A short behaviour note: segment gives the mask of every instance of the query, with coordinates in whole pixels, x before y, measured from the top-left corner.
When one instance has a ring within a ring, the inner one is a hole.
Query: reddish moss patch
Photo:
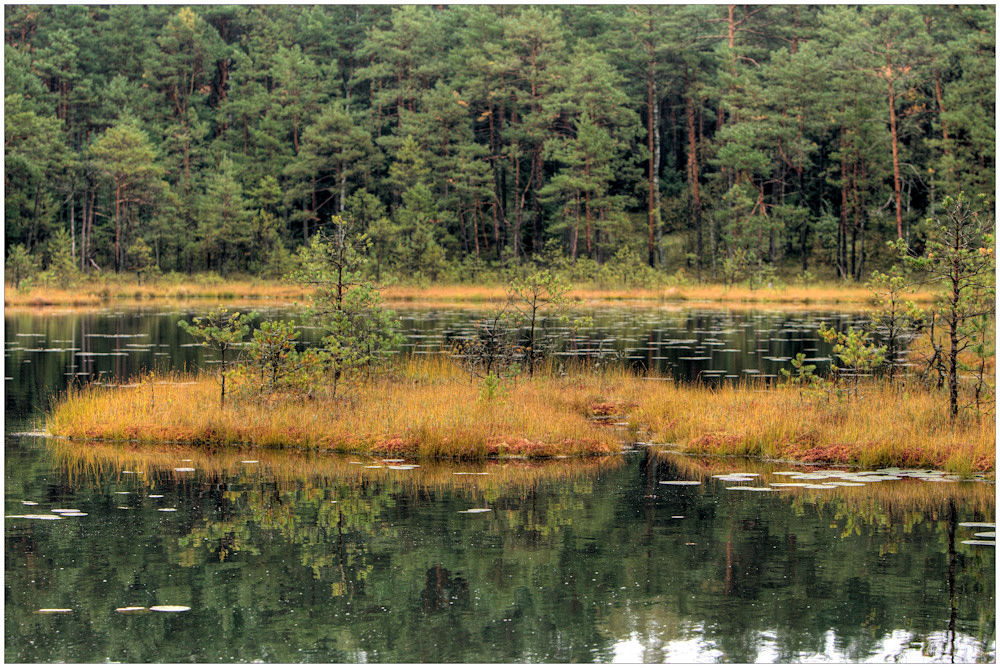
[[[815,445],[810,447],[799,455],[800,460],[807,463],[822,462],[850,463],[856,461],[857,448],[851,444],[843,443],[834,443],[823,445]]]

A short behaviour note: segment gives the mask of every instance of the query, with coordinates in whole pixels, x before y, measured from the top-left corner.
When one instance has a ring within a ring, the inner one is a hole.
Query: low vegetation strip
[[[191,382],[172,382],[159,378],[132,388],[93,388],[72,392],[55,407],[47,425],[53,434],[75,438],[187,443],[211,446],[240,444],[376,454],[403,454],[436,458],[477,459],[499,456],[543,457],[561,455],[604,454],[620,450],[619,440],[608,430],[588,419],[582,407],[592,393],[567,381],[541,379],[509,388],[503,398],[483,399],[467,379],[425,380],[414,378],[379,379],[355,385],[346,397],[305,399],[298,396],[249,401],[231,400],[221,407],[215,378],[201,377]]]
[[[56,403],[47,423],[51,434],[78,439],[153,442],[180,442],[210,447],[236,444],[378,454],[402,454],[435,458],[476,459],[503,456],[539,457],[612,453],[629,441],[664,443],[681,452],[754,456],[759,458],[874,466],[930,467],[961,473],[995,470],[995,422],[992,415],[951,419],[938,394],[902,384],[870,383],[853,397],[817,397],[785,385],[767,388],[762,385],[683,386],[664,379],[635,376],[624,371],[579,372],[563,377],[541,374],[511,382],[489,393],[452,365],[412,359],[387,377],[356,382],[343,397],[306,399],[296,396],[273,396],[267,399],[218,401],[218,385],[213,377],[147,379],[128,388],[94,387],[72,391]]]
[[[152,280],[138,284],[123,277],[106,276],[79,282],[70,287],[40,286],[16,288],[8,283],[4,293],[5,307],[37,308],[53,306],[102,307],[112,304],[139,304],[151,302],[181,303],[204,301],[234,304],[263,302],[277,304],[290,304],[307,300],[314,294],[311,287],[288,282],[257,279],[223,281],[206,275],[174,280]],[[872,303],[872,293],[862,285],[831,282],[812,285],[784,285],[751,289],[745,285],[691,284],[652,286],[624,286],[580,285],[569,291],[568,297],[586,302],[647,302],[651,304],[706,302],[737,305],[774,304],[815,306],[828,305],[865,307]],[[478,307],[504,298],[506,285],[499,283],[470,284],[392,285],[382,291],[387,303],[415,305],[422,303],[466,304]],[[928,302],[935,296],[929,290],[909,294],[910,299],[920,303]]]

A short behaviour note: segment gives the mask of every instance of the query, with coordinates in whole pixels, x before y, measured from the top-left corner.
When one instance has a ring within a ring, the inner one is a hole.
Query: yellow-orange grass
[[[398,378],[359,383],[346,389],[344,398],[304,400],[298,397],[260,402],[230,400],[220,407],[218,383],[211,377],[196,378],[189,384],[152,384],[148,381],[134,388],[94,388],[73,393],[58,403],[47,423],[52,434],[76,438],[191,443],[205,445],[249,445],[451,458],[484,458],[492,455],[541,456],[599,454],[620,450],[619,442],[610,431],[588,419],[585,410],[594,393],[579,382],[548,378],[506,387],[502,396],[489,400],[481,398],[479,387],[457,371],[445,376],[429,364],[415,364]]]
[[[312,287],[272,280],[252,279],[211,280],[194,277],[187,281],[157,280],[140,285],[124,276],[116,280],[83,280],[71,288],[39,286],[16,290],[9,284],[5,286],[4,303],[9,307],[75,306],[131,305],[151,301],[182,302],[192,300],[222,300],[232,304],[262,301],[285,303],[306,300],[312,293]],[[742,305],[771,304],[866,306],[871,302],[871,293],[862,286],[837,283],[826,283],[807,286],[784,286],[752,290],[745,286],[725,286],[717,284],[699,284],[645,288],[629,286],[613,288],[584,284],[575,285],[569,296],[587,302],[617,301],[628,302],[700,302]],[[470,304],[474,306],[505,298],[505,285],[437,284],[426,286],[395,284],[384,289],[383,295],[387,302],[402,304]],[[934,298],[929,291],[909,296],[920,303]]]
[[[929,332],[925,329],[925,333],[907,344],[908,355],[909,361],[915,363],[920,371],[924,370],[926,364],[933,356],[934,352]],[[947,360],[950,349],[950,345],[947,327],[939,319],[934,334],[935,343],[940,346],[945,358],[944,364],[947,368]],[[967,365],[978,371],[981,360],[967,346],[958,356],[959,363]],[[986,357],[983,372],[987,379],[995,382],[996,354]],[[989,329],[995,332],[995,319],[991,319]],[[959,374],[966,378],[970,376],[962,370]]]
[[[739,455],[806,462],[822,461],[854,464],[862,467],[883,466],[933,467],[959,472],[995,470],[995,419],[991,414],[978,420],[963,416],[953,423],[948,416],[946,397],[941,393],[886,383],[863,384],[857,396],[849,400],[806,398],[795,387],[781,386],[769,390],[754,384],[675,388],[672,384],[648,383],[631,418],[649,428],[651,441],[674,443],[681,452]]]
[[[343,398],[306,400],[294,398],[255,402],[230,401],[220,408],[217,383],[211,378],[197,378],[190,385],[143,382],[136,388],[95,388],[79,391],[58,402],[47,423],[52,433],[69,437],[227,445],[236,444],[439,457],[480,458],[495,455],[542,456],[616,452],[621,440],[645,431],[641,440],[673,444],[679,451],[811,462],[837,462],[863,466],[907,466],[941,468],[958,472],[995,470],[995,417],[949,419],[945,395],[918,387],[883,383],[863,384],[851,400],[806,398],[795,387],[781,386],[769,389],[759,385],[682,386],[660,379],[637,377],[620,370],[602,373],[579,369],[555,378],[549,368],[534,378],[506,383],[492,400],[481,397],[481,386],[441,357],[420,356],[402,362],[390,378],[358,383],[345,389]],[[589,419],[595,415],[622,415],[610,422],[628,422],[624,435]]]
[[[192,300],[220,300],[229,303],[268,301],[283,303],[305,300],[312,292],[311,288],[292,283],[252,279],[248,280],[212,281],[195,279],[190,281],[178,282],[168,281],[152,282],[139,285],[133,281],[83,281],[70,288],[38,286],[16,291],[11,284],[5,285],[4,304],[9,307],[86,306],[98,307],[113,303],[117,305],[136,305],[149,301],[182,302]]]
[[[609,288],[579,283],[568,293],[569,297],[587,302],[598,301],[641,301],[662,302],[679,301],[741,303],[785,303],[815,305],[826,304],[870,305],[872,301],[872,293],[860,284],[825,283],[809,286],[787,286],[754,289],[744,286],[727,286],[716,284],[698,284],[649,288],[629,286]],[[505,287],[501,285],[459,285],[438,284],[430,286],[392,285],[382,293],[389,302],[486,302],[501,299],[505,296]],[[923,291],[907,296],[917,302],[932,301],[935,293]]]

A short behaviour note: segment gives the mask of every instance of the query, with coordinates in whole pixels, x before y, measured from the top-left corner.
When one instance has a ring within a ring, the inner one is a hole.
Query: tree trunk
[[[655,232],[656,222],[658,215],[656,197],[659,189],[658,185],[659,157],[658,109],[655,75],[655,61],[652,44],[647,45],[650,56],[648,61],[647,82],[647,138],[649,154],[648,169],[648,263],[650,267],[655,267]]]
[[[115,214],[115,272],[120,273],[120,219],[121,197],[121,180],[119,179],[116,185]]]
[[[77,255],[76,252],[77,247],[76,242],[75,208],[75,198],[73,193],[71,191],[69,198],[70,207],[69,208],[70,232],[71,244],[71,257],[74,264],[75,264]]]
[[[686,98],[686,116],[688,151],[688,162],[687,167],[689,188],[692,201],[692,225],[695,229],[696,241],[696,268],[700,280],[701,275],[703,258],[703,239],[701,215],[701,205],[699,187],[699,173],[697,153],[697,143],[695,119],[695,109],[694,98],[690,90],[691,84],[690,78],[686,78],[687,87]]]
[[[890,124],[893,170],[893,181],[896,215],[897,239],[903,239],[901,188],[901,179],[899,155],[897,121],[895,109],[895,96],[890,71],[887,80],[888,87]],[[888,65],[891,69],[891,60]]]

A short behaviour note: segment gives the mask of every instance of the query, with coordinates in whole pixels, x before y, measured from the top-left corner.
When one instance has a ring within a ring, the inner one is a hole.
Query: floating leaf
[[[193,468],[183,467],[180,467],[172,469],[177,472],[192,472],[196,470]]]
[[[156,510],[160,511],[158,512],[176,512],[177,508],[160,508]]]
[[[79,509],[52,509],[51,512],[56,514],[73,513],[80,513]]]
[[[463,511],[458,512],[468,514],[473,514],[491,512],[491,508],[473,508]]]
[[[163,612],[180,612],[189,611],[191,608],[188,606],[176,605],[155,605],[157,606],[152,606],[148,609],[152,611]]]
[[[664,485],[689,486],[694,486],[703,484],[699,481],[687,481],[675,480],[673,481],[660,481],[659,484]]]
[[[754,491],[761,492],[770,492],[777,491],[772,488],[768,487],[760,487],[740,486],[738,487],[727,487],[726,490]]]
[[[979,532],[973,535],[979,538],[991,538],[995,539],[996,535],[996,531],[992,531],[988,532]]]
[[[995,528],[995,523],[979,522],[963,522],[958,524],[959,526],[977,528],[975,527],[991,528]]]
[[[116,612],[125,613],[133,613],[147,610],[145,607],[130,606],[128,607],[124,607],[116,608]]]
[[[995,547],[996,543],[995,541],[981,540],[966,540],[961,542],[964,544],[970,545],[987,546],[991,546]]]
[[[72,609],[60,608],[44,608],[39,610],[36,612],[45,614],[60,613],[72,613],[73,611]]]

